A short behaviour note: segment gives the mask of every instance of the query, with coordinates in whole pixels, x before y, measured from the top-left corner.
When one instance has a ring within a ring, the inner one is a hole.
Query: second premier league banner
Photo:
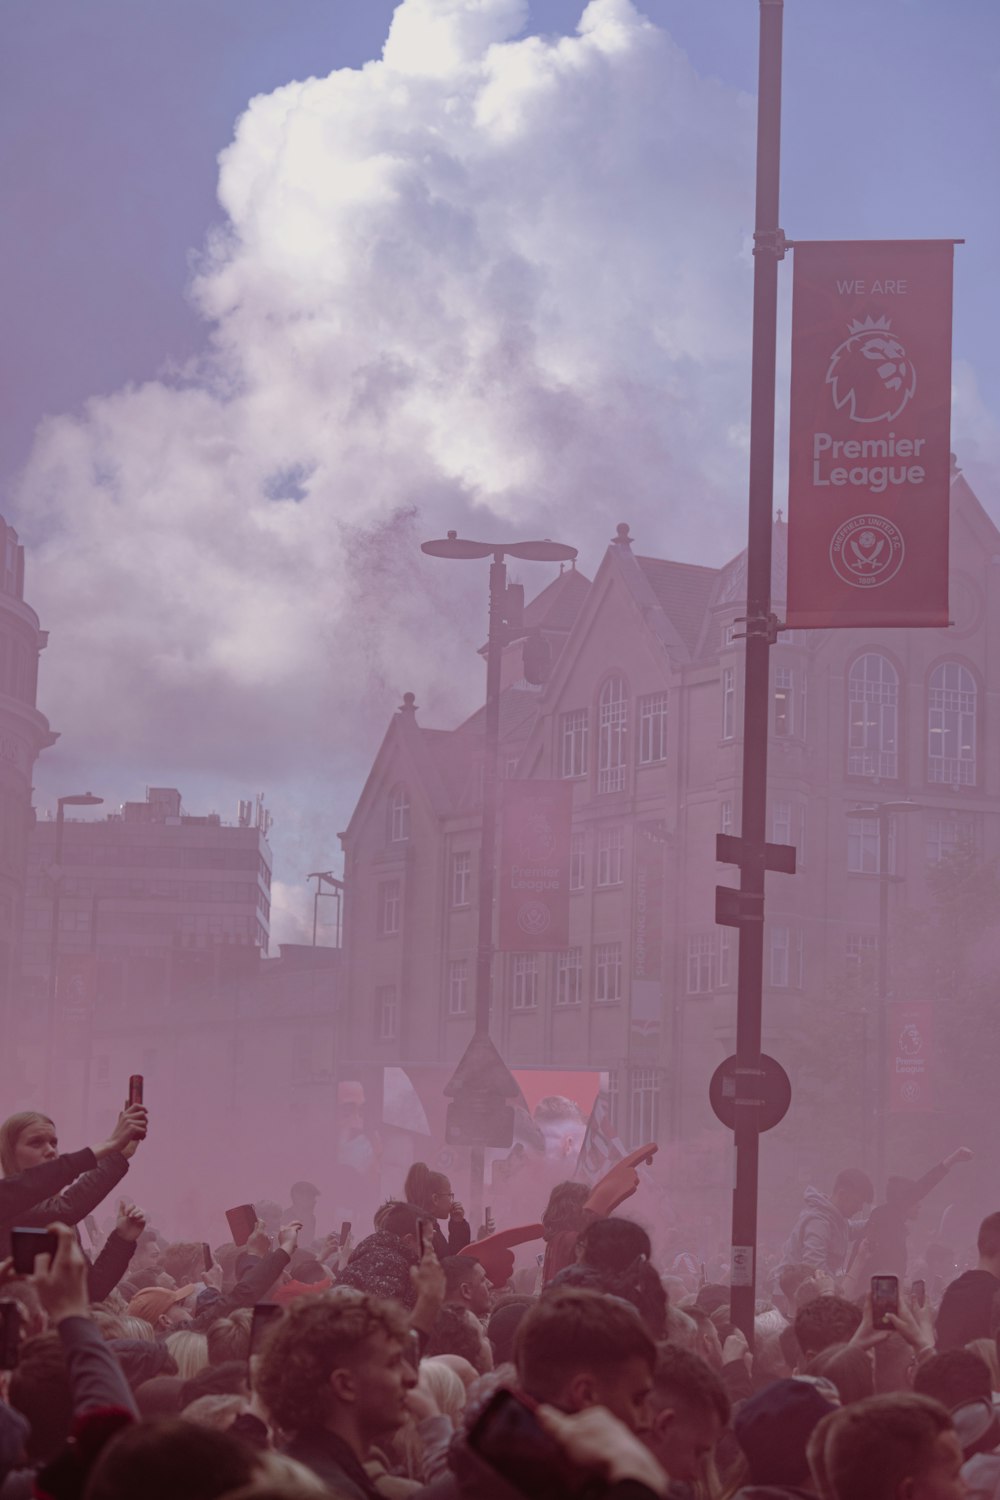
[[[787,625],[798,628],[877,626],[942,626],[948,624],[948,576],[953,242],[949,241],[853,242],[797,242],[794,251],[790,439]]]

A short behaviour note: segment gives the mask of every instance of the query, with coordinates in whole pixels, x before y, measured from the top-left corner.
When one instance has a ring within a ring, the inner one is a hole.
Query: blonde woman
[[[178,1376],[183,1380],[190,1380],[208,1365],[208,1341],[206,1335],[189,1329],[183,1329],[167,1336],[165,1341],[167,1348],[178,1367]]]

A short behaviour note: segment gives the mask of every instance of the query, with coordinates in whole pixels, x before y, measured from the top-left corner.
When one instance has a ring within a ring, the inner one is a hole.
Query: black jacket
[[[322,1429],[297,1434],[285,1450],[286,1456],[302,1464],[313,1472],[342,1500],[384,1500],[350,1447],[341,1437]]]
[[[996,1330],[1000,1308],[1000,1281],[986,1270],[974,1269],[965,1272],[946,1288],[939,1308],[936,1326],[936,1343],[939,1351],[963,1347],[968,1343],[979,1338],[992,1339]]]
[[[34,1216],[40,1205],[52,1200],[51,1196],[84,1174],[88,1174],[98,1166],[93,1150],[85,1148],[80,1151],[61,1155],[52,1160],[11,1176],[0,1178],[0,1259],[10,1255],[10,1230],[15,1227],[32,1227],[39,1222]],[[51,1216],[42,1221],[43,1225],[53,1221]]]
[[[204,1331],[218,1319],[227,1317],[234,1311],[243,1307],[252,1307],[262,1300],[290,1263],[290,1257],[284,1250],[276,1249],[271,1251],[249,1267],[227,1296],[212,1302],[210,1306],[194,1316],[192,1327],[197,1331]]]

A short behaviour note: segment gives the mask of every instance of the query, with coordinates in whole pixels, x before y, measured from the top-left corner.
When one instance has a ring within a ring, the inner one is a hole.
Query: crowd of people
[[[731,1324],[728,1286],[680,1253],[659,1260],[645,1227],[578,1182],[559,1183],[531,1226],[470,1225],[445,1176],[415,1162],[400,1197],[381,1206],[369,1234],[320,1234],[315,1186],[296,1182],[283,1224],[262,1210],[244,1245],[171,1241],[120,1191],[149,1125],[145,1108],[133,1104],[99,1146],[60,1155],[54,1122],[36,1113],[15,1114],[0,1127],[0,1364],[0,1500],[288,1500],[326,1494],[354,1500],[726,1500],[946,1500],[1000,1498],[1000,1363],[1000,1212],[982,1220],[973,1264],[907,1285],[907,1226],[923,1196],[969,1152],[960,1150],[918,1180],[890,1179],[883,1204],[863,1171],[842,1171],[827,1195],[811,1189],[771,1273],[761,1275],[753,1330]],[[111,1195],[120,1202],[114,1228],[91,1262],[77,1228]],[[530,1244],[518,1270],[512,1247]]]

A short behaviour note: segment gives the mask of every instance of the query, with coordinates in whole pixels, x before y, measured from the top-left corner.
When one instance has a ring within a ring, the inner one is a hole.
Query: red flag
[[[928,1003],[907,1005],[895,1004],[888,1007],[888,1069],[889,1110],[894,1113],[929,1110],[932,1106],[933,1007]]]
[[[787,624],[794,627],[942,626],[948,623],[952,272],[953,241],[800,242],[794,249],[790,441]]]
[[[502,786],[502,827],[499,869],[499,928],[498,947],[501,951],[532,952],[563,949],[569,946],[569,879],[572,785],[564,781],[512,780]]]
[[[580,1151],[573,1180],[594,1184],[607,1173],[610,1168],[627,1157],[626,1148],[618,1137],[612,1124],[610,1098],[605,1090],[597,1095],[589,1120],[586,1133]]]

